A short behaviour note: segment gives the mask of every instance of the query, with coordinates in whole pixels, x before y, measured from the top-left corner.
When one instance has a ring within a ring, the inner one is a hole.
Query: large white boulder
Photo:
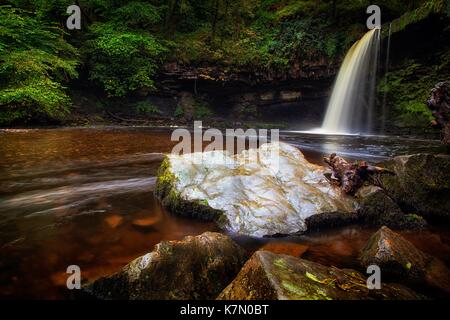
[[[258,237],[277,234],[291,234],[305,231],[307,227],[305,220],[312,215],[333,212],[354,212],[354,201],[350,198],[342,195],[338,188],[332,187],[325,177],[323,168],[308,162],[298,149],[285,143],[267,143],[256,149],[250,149],[236,155],[232,155],[225,151],[216,151],[179,155],[168,154],[161,167],[156,192],[166,206],[178,213],[208,219],[218,219],[221,226],[231,232]]]

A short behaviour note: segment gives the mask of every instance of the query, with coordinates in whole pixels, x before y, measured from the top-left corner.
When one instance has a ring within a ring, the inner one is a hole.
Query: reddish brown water
[[[175,216],[165,211],[153,196],[156,172],[164,153],[170,152],[175,142],[170,141],[170,131],[139,128],[93,128],[89,129],[12,130],[0,131],[0,298],[68,298],[68,291],[65,287],[67,265],[80,265],[83,279],[87,281],[116,271],[133,259],[151,250],[155,244],[163,240],[176,240],[188,235],[196,235],[208,230],[218,231],[214,224]],[[343,229],[279,239],[254,239],[243,237],[233,237],[251,252],[261,247],[276,252],[302,256],[321,263],[343,267],[356,267],[356,258],[360,249],[375,230],[358,227],[348,227]],[[448,262],[450,249],[447,230],[434,230],[417,233],[404,233],[418,247]],[[304,151],[309,160],[319,163],[323,154],[306,147]],[[301,150],[306,141],[294,135],[285,140],[299,144]],[[417,147],[417,143],[411,143],[412,148]]]

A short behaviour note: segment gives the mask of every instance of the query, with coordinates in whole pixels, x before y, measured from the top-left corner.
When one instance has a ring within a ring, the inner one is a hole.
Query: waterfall
[[[317,129],[315,132],[344,134],[361,133],[369,134],[372,129],[373,112],[375,97],[376,74],[380,39],[380,29],[372,29],[366,33],[363,37],[352,46],[346,55],[338,74],[321,128]]]

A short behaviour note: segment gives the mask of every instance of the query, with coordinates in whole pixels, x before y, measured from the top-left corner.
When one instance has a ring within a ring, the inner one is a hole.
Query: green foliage
[[[78,62],[76,49],[65,41],[62,36],[64,32],[59,28],[48,24],[40,20],[30,13],[7,6],[0,6],[0,124],[4,125],[16,121],[24,122],[34,118],[48,117],[53,118],[59,118],[68,112],[70,100],[65,91],[62,83],[78,76],[76,69]]]
[[[299,57],[310,59],[313,57],[318,55],[331,57],[338,53],[338,41],[336,33],[328,36],[325,31],[327,26],[326,22],[316,20],[309,18],[305,19],[286,22],[281,25],[282,30],[278,39],[272,50],[280,52],[285,56],[290,57],[291,59]]]
[[[114,11],[113,15],[115,20],[118,24],[125,24],[130,27],[140,28],[144,29],[156,24],[161,20],[160,9],[149,3],[133,1],[121,7]]]
[[[32,81],[20,86],[2,89],[0,93],[0,106],[2,106],[0,120],[5,124],[20,119],[25,121],[41,115],[48,116],[52,118],[59,118],[67,113],[70,100],[59,84],[48,79],[39,79],[39,81]]]
[[[227,6],[219,6],[220,16],[220,31],[214,31],[213,25],[205,23],[194,31],[189,33],[179,32],[175,34],[173,55],[176,59],[185,63],[214,63],[239,69],[243,67],[260,70],[285,71],[295,62],[318,59],[323,57],[332,59],[343,54],[356,39],[360,37],[365,28],[362,24],[355,28],[353,22],[341,26],[336,24],[334,20],[330,18],[331,8],[331,1],[287,1],[259,0],[257,1],[244,1],[238,4],[233,1]]]
[[[426,18],[433,14],[440,13],[447,13],[449,16],[449,11],[450,5],[448,0],[430,0],[425,2],[420,6],[414,10],[408,11],[400,17],[392,22],[392,32],[397,32],[404,29],[404,28],[413,23],[417,22]]]
[[[174,116],[180,118],[178,117],[183,117],[184,115],[184,111],[182,107],[181,106],[177,106],[175,112],[174,111]]]
[[[108,97],[124,97],[141,88],[154,88],[156,73],[166,59],[183,64],[217,66],[225,71],[249,71],[285,74],[294,65],[302,67],[318,60],[328,62],[339,60],[354,41],[364,33],[365,11],[371,0],[144,0],[79,0],[82,11],[82,31],[70,31],[70,37],[64,31],[67,7],[75,3],[70,0],[3,0],[12,6],[0,6],[0,123],[5,124],[40,117],[62,118],[68,111],[70,104],[64,85],[77,77],[77,65],[82,62],[82,81],[89,81],[101,88]],[[422,79],[414,78],[414,74],[391,74],[388,83],[390,98],[405,115],[421,115],[424,119],[429,116],[428,111],[421,109],[420,103],[424,97],[424,88],[428,88],[435,79],[426,75],[437,73],[423,64],[416,71],[422,72]],[[397,18],[399,27],[415,21],[430,13],[442,10],[445,0],[380,0],[376,3],[382,8],[384,22]],[[206,105],[197,105],[195,115],[200,118],[213,115]],[[136,110],[143,113],[158,113],[158,109],[138,103]],[[416,95],[410,96],[406,91],[403,81],[412,81]],[[183,110],[177,108],[175,116],[183,116]],[[393,96],[399,89],[401,98]],[[247,110],[250,116],[253,111],[249,106]]]
[[[280,20],[291,18],[303,13],[308,12],[315,11],[317,8],[317,3],[310,1],[293,1],[276,12],[276,17],[279,21]]]
[[[87,43],[85,50],[90,68],[90,79],[100,84],[109,96],[124,96],[131,91],[144,87],[154,88],[154,82],[153,78],[162,60],[162,54],[167,50],[155,37],[148,33],[126,29],[110,24],[96,23],[90,29],[90,39]]]
[[[196,119],[202,119],[208,117],[213,116],[213,112],[210,109],[206,104],[201,102],[197,102],[194,107],[195,107],[195,115]]]
[[[450,53],[447,49],[442,52],[439,52],[432,57],[427,57],[428,60],[421,62],[410,59],[406,60],[395,69],[388,73],[386,78],[382,79],[379,86],[379,90],[382,95],[386,94],[388,105],[394,117],[396,117],[398,123],[404,126],[419,126],[428,127],[430,122],[433,118],[431,112],[427,107],[425,103],[430,93],[431,88],[438,82],[444,80],[450,76]]]
[[[256,117],[258,114],[258,107],[254,104],[248,104],[243,106],[242,106],[239,112],[239,116],[241,119],[245,119],[247,120]]]
[[[136,104],[135,109],[136,107],[136,112],[142,114],[149,114],[158,115],[162,113],[160,109],[151,103],[147,101],[141,101],[137,103]]]

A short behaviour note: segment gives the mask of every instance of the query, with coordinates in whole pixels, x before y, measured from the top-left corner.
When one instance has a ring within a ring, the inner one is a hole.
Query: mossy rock
[[[450,291],[450,280],[449,271],[443,262],[417,249],[413,244],[385,226],[372,235],[365,246],[362,250],[359,258],[363,267],[366,268],[371,265],[376,265],[380,267],[383,279],[390,280],[400,281],[410,285],[414,285],[423,286],[427,285],[449,293]]]
[[[371,290],[367,288],[366,279],[362,274],[354,270],[329,267],[310,261],[289,256],[272,253],[268,251],[257,251],[246,263],[235,279],[228,285],[217,298],[221,300],[273,300],[277,299],[284,300],[351,300],[384,299],[423,299],[424,297],[401,285],[383,283],[380,290]]]
[[[380,165],[393,171],[396,175],[382,175],[381,179],[383,188],[386,192],[402,209],[405,212],[417,214],[426,217],[437,217],[450,220],[450,155],[414,154],[416,155],[400,156],[396,157],[381,164]]]
[[[219,233],[206,232],[198,236],[189,236],[180,241],[164,241],[156,245],[153,251],[134,260],[118,272],[110,276],[100,278],[83,287],[82,291],[87,296],[102,299],[129,299],[133,300],[152,299],[214,299],[233,278],[239,271],[247,258],[245,251],[227,236]]]
[[[173,213],[208,221],[216,221],[221,226],[227,225],[227,219],[223,211],[212,208],[209,206],[206,200],[188,200],[183,198],[175,186],[176,178],[171,170],[169,158],[166,155],[158,171],[155,192],[156,197],[161,201],[162,205]]]
[[[174,213],[201,219],[217,221],[220,227],[230,232],[257,237],[294,234],[305,232],[308,226],[307,218],[331,212],[341,212],[343,217],[347,213],[349,221],[354,217],[355,203],[354,198],[343,195],[338,188],[330,184],[324,175],[324,168],[308,162],[300,151],[293,146],[283,143],[266,143],[257,148],[253,148],[234,154],[219,150],[215,151],[188,153],[180,155],[172,154],[166,156],[159,171],[155,193],[165,207]],[[318,219],[323,222],[331,219]]]
[[[361,223],[367,225],[380,227],[384,225],[394,229],[423,229],[426,225],[426,221],[420,216],[412,214],[404,214],[397,203],[389,197],[383,189],[372,185],[362,187],[356,194],[359,200],[358,218]]]
[[[382,27],[382,37],[388,36],[389,32],[389,24],[391,24],[391,33],[399,32],[403,30],[410,25],[414,24],[429,18],[429,17],[433,16],[450,17],[450,5],[448,4],[448,0],[434,0],[432,1],[428,1],[418,8],[407,12],[398,18],[389,23],[384,24]]]

